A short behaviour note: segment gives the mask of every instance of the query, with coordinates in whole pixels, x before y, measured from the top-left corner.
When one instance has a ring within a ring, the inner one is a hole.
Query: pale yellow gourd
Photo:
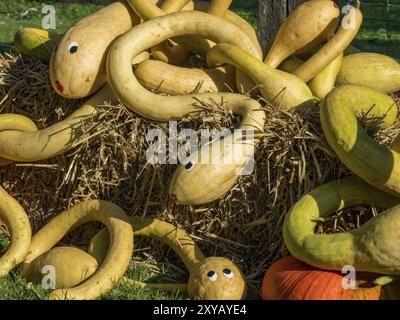
[[[343,59],[343,53],[342,53],[321,71],[310,81],[308,82],[308,86],[309,86],[314,96],[322,100],[335,87],[335,83],[336,79],[341,67]],[[300,67],[304,62],[296,57],[290,57],[283,62],[279,67],[280,70],[291,73]]]
[[[187,291],[191,299],[202,300],[237,300],[246,298],[247,288],[246,279],[240,270],[234,263],[223,257],[205,257],[201,250],[186,231],[158,219],[131,217],[130,219],[135,237],[147,237],[159,241],[173,249],[176,254],[180,257],[190,274],[188,284],[154,284],[146,283],[125,279],[126,281],[144,288],[151,289],[162,289]],[[92,240],[89,246],[89,251],[100,263],[108,249],[108,231],[103,228]]]
[[[163,16],[165,13],[155,4],[149,0],[127,0],[130,6],[136,14],[140,16],[145,20],[154,19],[152,18]],[[198,38],[198,37],[191,36],[189,37],[183,37],[174,39],[172,40],[182,45],[190,50],[190,51],[204,56],[211,46],[211,44],[205,39]]]
[[[229,10],[226,10],[223,19],[235,25],[241,29],[252,41],[257,50],[259,56],[262,57],[262,51],[260,43],[258,39],[258,36],[252,25],[246,20],[233,11]],[[196,1],[194,4],[194,10],[205,12],[207,13],[210,9],[210,3],[202,1]]]
[[[53,272],[54,270],[53,289],[69,289],[74,287],[83,282],[96,272],[98,264],[95,258],[81,250],[74,247],[55,247],[32,261],[23,271],[22,276],[24,277],[29,281],[37,284],[41,284],[47,272]],[[52,268],[51,271],[48,267]]]
[[[50,77],[53,87],[57,93],[68,99],[74,99],[87,97],[101,88],[106,82],[106,76],[105,63],[108,49],[112,41],[117,37],[130,29],[141,21],[139,17],[133,13],[124,1],[117,1],[96,12],[80,21],[66,32],[58,45],[51,58],[50,65]]]
[[[265,114],[258,102],[238,94],[198,94],[179,96],[161,96],[153,93],[142,87],[133,73],[129,61],[142,51],[172,37],[189,34],[196,34],[210,38],[216,42],[240,43],[245,50],[256,54],[256,49],[249,38],[240,29],[220,18],[200,12],[179,12],[147,21],[131,30],[116,40],[111,47],[107,62],[107,67],[109,82],[121,101],[130,109],[146,118],[159,121],[179,120],[185,116],[198,112],[197,101],[222,101],[221,107],[231,111],[235,114],[242,117],[241,130],[252,130],[258,133],[263,131],[265,120]],[[171,198],[178,203],[198,205],[216,200],[230,190],[234,184],[252,156],[257,139],[247,138],[243,141],[231,135],[224,139],[204,147],[199,151],[192,154],[185,165],[181,165],[176,172],[171,182],[170,191]],[[224,143],[235,147],[225,149],[219,146]],[[211,164],[210,155],[221,160]],[[207,180],[207,190],[203,187]],[[208,180],[212,176],[212,181]]]
[[[291,73],[293,72],[304,63],[304,61],[296,57],[293,56],[286,59],[279,65],[278,69],[286,72]]]

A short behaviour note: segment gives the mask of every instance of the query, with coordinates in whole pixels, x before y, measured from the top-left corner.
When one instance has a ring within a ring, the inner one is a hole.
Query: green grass
[[[5,277],[0,277],[0,300],[38,300],[47,298],[48,292],[39,285],[34,285],[21,276],[20,271],[14,271]],[[127,284],[126,282],[120,281],[115,285],[113,289],[103,296],[101,300],[179,300],[188,299],[186,294],[179,292],[170,292],[159,290],[149,290],[143,289],[135,285]],[[166,277],[170,271],[161,264],[160,273],[155,273],[148,268],[140,264],[136,264],[134,268],[129,268],[126,273],[125,276],[131,279],[154,283],[169,282]],[[0,256],[6,251],[10,243],[8,237],[0,234]]]
[[[148,290],[140,288],[134,285],[129,285],[120,281],[112,290],[102,297],[102,299],[107,300],[181,300],[188,299],[187,295],[183,293],[179,292],[170,292],[159,290]],[[164,282],[165,275],[168,273],[163,267],[160,274],[156,274],[147,268],[143,266],[139,266],[128,270],[126,274],[127,278],[154,283],[169,282],[165,280]]]
[[[1,234],[0,235],[0,256],[3,255],[10,244],[10,239],[7,237]]]
[[[72,3],[68,4],[50,0],[44,2],[33,0],[0,0],[0,50],[8,50],[13,47],[13,41],[15,32],[21,28],[26,27],[33,27],[42,28],[41,24],[43,16],[41,9],[44,3],[54,5],[57,13],[56,17],[57,28],[55,32],[61,34],[65,32],[68,28],[84,17],[89,15],[103,7],[108,1],[100,1],[99,5]],[[20,299],[33,300],[46,298],[46,293],[40,286],[29,283],[16,271],[11,273],[7,276],[0,279],[0,300],[11,299]],[[167,300],[187,299],[186,295],[182,293],[174,293],[156,290],[148,290],[142,289],[136,286],[120,282],[112,290],[102,297],[102,299],[113,300],[119,299],[138,300]],[[126,276],[132,279],[150,282],[168,282],[163,280],[168,272],[164,267],[160,274],[154,273],[149,269],[142,266],[134,266],[136,267],[127,271]],[[255,0],[240,0],[235,2],[234,9],[240,15],[252,22],[255,26],[257,22],[256,11],[257,4]],[[4,252],[9,244],[8,238],[0,236],[0,257]]]
[[[55,32],[61,34],[78,21],[84,17],[94,13],[105,5],[110,2],[106,0],[100,1],[98,5],[92,4],[70,3],[62,3],[52,0],[43,1],[31,0],[0,0],[0,46],[6,48],[12,46],[15,32],[21,28],[26,27],[31,27],[42,28],[42,20],[44,16],[41,12],[44,3],[54,5],[56,10],[56,23],[57,27]],[[255,27],[257,23],[257,0],[252,0],[248,1],[244,0],[238,0],[234,2],[233,8],[242,16],[252,22]]]
[[[41,22],[44,15],[40,12],[44,2],[33,0],[0,0],[0,50],[8,50],[13,47],[13,40],[15,32],[22,27],[34,27],[41,28]],[[366,26],[353,44],[365,51],[382,52],[400,59],[400,30],[391,32],[390,37]],[[98,10],[110,1],[100,1],[100,5],[75,3],[62,3],[52,0],[46,0],[45,4],[53,4],[56,9],[57,28],[55,32],[62,34],[71,26],[84,17],[89,15]],[[13,272],[6,277],[0,278],[0,299],[41,299],[46,298],[46,292],[39,286],[34,286],[21,277],[18,272]],[[101,299],[120,299],[139,299],[143,300],[156,299],[186,299],[186,295],[179,293],[171,293],[155,290],[144,290],[135,286],[119,283]],[[232,9],[247,20],[256,28],[257,24],[257,0],[234,0]],[[167,272],[163,270],[159,275],[142,266],[137,266],[128,270],[126,275],[130,278],[143,281],[162,282]],[[0,236],[0,257],[9,244],[8,238]]]

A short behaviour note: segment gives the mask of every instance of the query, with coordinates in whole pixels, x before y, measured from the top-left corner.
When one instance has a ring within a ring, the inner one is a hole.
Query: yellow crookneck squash
[[[264,61],[267,65],[273,68],[277,68],[284,60],[290,56],[300,54],[311,50],[318,47],[333,35],[339,22],[340,13],[339,8],[334,1],[324,0],[312,0],[299,5],[287,19],[280,28],[276,37]]]

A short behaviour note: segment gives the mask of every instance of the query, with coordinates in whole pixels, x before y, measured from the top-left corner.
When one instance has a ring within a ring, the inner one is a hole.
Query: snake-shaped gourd
[[[107,101],[116,102],[112,89],[106,84],[102,89],[88,100],[74,113],[64,120],[43,130],[38,130],[34,123],[26,117],[12,114],[0,114],[0,164],[7,164],[13,161],[37,161],[51,158],[76,146],[85,133],[85,126],[95,121],[95,116],[101,112],[99,106],[104,105]]]
[[[175,43],[173,40],[168,40],[164,42],[159,44],[151,49],[152,56],[157,60],[173,65],[180,65],[185,64],[189,60],[193,53],[184,47]],[[139,15],[142,19],[147,20],[155,17],[156,16],[161,16],[170,13],[177,12],[181,10],[191,2],[190,0],[178,1],[171,1],[168,3],[163,2],[159,8],[153,1],[146,0],[152,5],[151,7],[157,9],[152,11],[138,11],[133,5],[130,1],[127,1],[129,5],[132,5],[132,9],[134,9],[135,13]],[[167,7],[167,10],[164,10],[163,7]]]
[[[129,30],[134,26],[141,23],[141,18],[133,12],[125,0],[120,0],[114,2],[79,21],[75,25],[68,29],[55,49],[51,57],[49,70],[51,82],[55,91],[60,95],[68,99],[75,99],[89,97],[107,83],[105,64],[107,53],[111,43],[115,38]],[[156,0],[148,0],[154,2],[159,2]]]
[[[0,217],[9,230],[11,243],[5,254],[0,257],[0,277],[6,276],[14,267],[22,262],[27,254],[31,243],[31,228],[28,216],[24,210],[15,199],[10,196],[1,186],[0,188]]]
[[[391,94],[400,91],[400,63],[391,57],[382,54],[364,52],[360,52],[348,55],[343,59],[343,63],[335,83],[337,86],[351,84],[365,86],[387,94]]]
[[[123,282],[145,289],[152,289],[187,292],[190,298],[195,299],[220,300],[245,298],[247,288],[245,279],[238,267],[226,258],[218,257],[210,257],[206,258],[194,241],[185,231],[170,224],[156,219],[131,217],[130,221],[134,232],[134,237],[148,237],[159,241],[171,247],[183,261],[190,274],[189,283],[146,283],[123,277]],[[26,273],[28,280],[38,282],[43,276],[40,271],[44,265],[54,265],[57,271],[57,284],[67,284],[72,287],[84,281],[94,273],[97,265],[102,265],[109,250],[109,233],[107,229],[103,229],[92,238],[88,248],[88,252],[75,248],[55,248],[41,256],[32,263]],[[71,268],[64,268],[67,264]],[[77,266],[79,270],[76,272]]]
[[[296,56],[310,52],[321,46],[325,41],[332,37],[336,29],[339,22],[340,12],[339,6],[333,1],[323,0],[314,0],[310,1],[305,1],[296,7],[280,27],[270,49],[268,51],[264,63],[273,68],[277,68],[284,60],[291,56]]]
[[[132,62],[134,66],[136,76],[142,85],[149,89],[162,93],[173,95],[209,92],[228,92],[233,90],[236,86],[235,80],[236,76],[235,68],[226,66],[220,68],[208,69],[193,68],[189,69],[175,66],[156,60],[150,60],[150,54],[146,51],[134,58]],[[59,42],[61,37],[60,35],[53,35],[45,30],[33,28],[23,28],[16,33],[15,38],[15,45],[20,53],[27,56],[40,58],[44,63],[49,63],[53,50]],[[156,51],[156,46],[151,49]]]
[[[262,95],[269,103],[284,110],[288,110],[294,108],[315,106],[315,100],[310,89],[304,81],[293,75],[283,71],[275,69],[258,60],[240,48],[230,44],[223,43],[215,46],[207,53],[207,64],[210,66],[219,66],[226,63],[232,65],[248,74],[259,87]]]
[[[356,117],[357,113],[363,113],[369,118],[380,120],[380,127],[385,128],[391,126],[397,121],[398,109],[396,102],[389,96],[370,88],[353,85],[345,85],[337,88],[330,93],[323,101],[321,105],[320,118],[324,134],[330,146],[335,152],[337,156],[348,168],[365,181],[382,190],[398,196],[400,195],[400,154],[384,145],[377,143],[364,129]]]
[[[236,91],[236,69],[228,65],[221,67],[209,69],[193,68],[186,68],[165,63],[161,61],[149,59],[140,63],[134,67],[134,73],[138,80],[145,88],[161,94],[176,95],[181,95],[197,93],[229,92]]]
[[[344,55],[343,53],[340,53],[336,59],[335,59],[317,74],[308,84],[314,96],[322,100],[330,93],[335,86],[336,79],[341,69],[342,64]],[[295,57],[290,57],[283,62],[279,67],[280,70],[291,73],[304,63],[303,61]]]
[[[192,55],[190,51],[186,50],[183,46],[175,45],[170,41],[164,42],[152,48],[151,50],[153,57],[164,62],[174,65],[184,64]],[[143,18],[148,19],[154,18],[156,16],[161,16],[163,11],[166,14],[181,11],[191,0],[178,0],[176,1],[164,1],[161,5],[159,11],[138,11]],[[223,17],[227,12],[232,0],[220,0],[216,1],[212,1],[207,11],[205,12],[216,16]],[[202,44],[208,49],[210,48],[207,42]],[[134,7],[136,10],[139,9]]]
[[[283,233],[284,241],[291,254],[298,259],[318,268],[332,270],[341,270],[346,266],[353,266],[357,272],[370,272],[391,275],[400,275],[400,243],[399,239],[400,221],[400,199],[367,184],[357,177],[348,177],[318,187],[301,198],[291,209],[284,220]],[[387,210],[376,216],[360,227],[347,232],[334,234],[315,234],[315,228],[318,220],[326,217],[338,210],[359,205],[371,205]]]
[[[217,94],[198,94],[179,96],[160,96],[145,89],[138,81],[132,72],[130,61],[139,53],[169,38],[182,35],[193,34],[218,42],[241,43],[244,49],[255,54],[257,50],[250,39],[240,29],[220,18],[200,12],[192,12],[176,13],[146,21],[115,40],[110,49],[107,64],[109,82],[121,101],[130,109],[146,118],[158,121],[178,120],[188,115],[199,113],[198,101],[215,103],[243,118],[239,129],[243,131],[253,130],[256,134],[264,131],[265,112],[257,101],[238,94],[223,93]],[[170,189],[171,198],[178,203],[195,205],[207,203],[217,199],[230,190],[253,155],[254,144],[258,142],[259,138],[246,137],[236,138],[232,134],[221,140],[205,146],[190,156],[188,163],[180,166],[173,177]],[[224,144],[233,147],[224,149]]]
[[[126,213],[118,206],[106,201],[91,200],[78,204],[56,216],[34,235],[22,268],[22,274],[29,277],[42,271],[37,265],[45,266],[53,262],[55,277],[57,286],[57,270],[60,274],[58,280],[62,279],[61,283],[70,286],[86,278],[91,274],[91,276],[82,283],[69,288],[58,288],[49,294],[49,299],[69,299],[84,300],[97,298],[109,291],[124,274],[131,259],[133,247],[133,231]],[[103,262],[95,273],[94,271],[97,266],[96,262],[81,256],[75,249],[58,248],[52,249],[65,235],[78,226],[91,221],[99,221],[105,225],[110,235],[110,246]],[[59,257],[66,254],[72,258],[79,257],[76,261],[77,265],[70,261],[59,262]],[[87,273],[76,273],[83,261],[89,261],[89,266],[80,269]],[[64,277],[62,273],[67,270],[71,272],[70,277]],[[46,259],[51,260],[48,264]],[[68,268],[69,264],[73,267]]]

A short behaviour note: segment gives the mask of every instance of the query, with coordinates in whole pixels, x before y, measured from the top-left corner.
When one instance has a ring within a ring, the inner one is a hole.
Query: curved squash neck
[[[340,87],[333,91],[322,103],[320,115],[322,127],[325,136],[329,144],[334,150],[338,157],[347,167],[364,180],[377,188],[396,195],[400,195],[400,155],[383,145],[379,144],[371,137],[367,133],[357,119],[356,113],[362,112],[365,118],[373,119],[381,119],[380,128],[387,128],[396,121],[398,113],[395,102],[390,96],[365,87],[350,85]]]
[[[208,53],[207,58],[207,62],[209,66],[217,66],[221,65],[226,64],[232,65],[241,70],[247,73],[257,84],[264,83],[265,81],[272,80],[273,75],[278,71],[266,65],[259,60],[253,56],[249,54],[244,54],[243,51],[233,46],[221,45],[216,48]]]
[[[204,255],[191,237],[183,230],[163,221],[155,219],[143,219],[135,217],[131,217],[131,224],[133,228],[135,236],[141,236],[155,239],[172,248],[181,259],[191,274],[196,264],[205,259]]]

